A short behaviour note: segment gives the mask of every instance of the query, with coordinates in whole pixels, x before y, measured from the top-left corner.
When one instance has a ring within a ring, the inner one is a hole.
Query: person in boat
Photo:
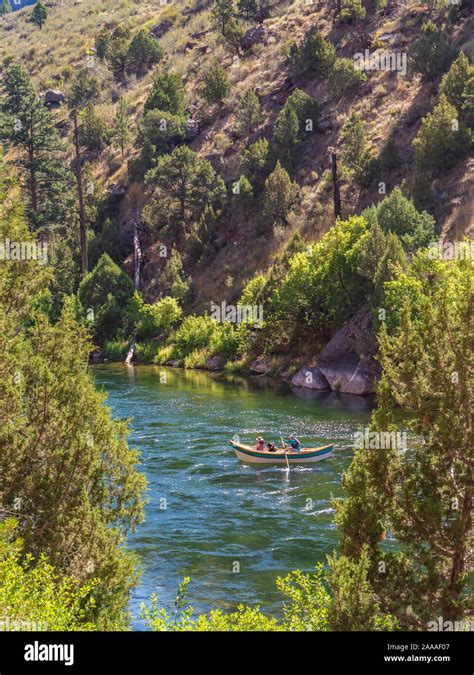
[[[289,441],[291,449],[292,450],[297,452],[301,450],[301,446],[300,442],[296,436],[292,434],[289,438]]]
[[[265,445],[264,441],[262,437],[258,437],[256,441],[255,448],[255,450],[260,451],[264,451],[265,449]]]
[[[274,443],[269,442],[267,445],[267,450],[270,452],[276,452],[276,447]]]

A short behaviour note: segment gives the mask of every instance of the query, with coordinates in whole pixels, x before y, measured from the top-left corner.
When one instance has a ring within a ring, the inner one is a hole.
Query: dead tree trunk
[[[85,214],[83,189],[82,180],[82,174],[79,137],[78,132],[77,115],[76,111],[72,111],[72,115],[74,134],[75,164],[75,174],[78,199],[79,213],[80,237],[81,265],[81,275],[86,276],[88,269],[88,254],[87,227]]]
[[[133,232],[134,254],[134,280],[135,290],[139,292],[140,284],[140,279],[142,255],[139,237],[140,219],[139,208],[137,204],[133,204],[131,211],[131,216]],[[136,340],[136,336],[134,335],[131,340],[125,361],[125,365],[130,365],[134,355]]]
[[[335,152],[331,152],[332,168],[333,191],[334,197],[334,204],[335,220],[341,217],[341,206],[340,189],[337,168],[337,156]]]

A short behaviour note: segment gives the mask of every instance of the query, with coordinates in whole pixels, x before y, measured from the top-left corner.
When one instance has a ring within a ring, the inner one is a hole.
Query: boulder
[[[349,394],[365,395],[374,393],[376,374],[375,370],[352,359],[348,359],[335,363],[323,365],[319,364],[319,370],[326,379],[333,391]]]
[[[246,32],[242,40],[241,45],[242,49],[246,50],[251,48],[254,45],[259,43],[263,41],[265,36],[265,28],[262,23],[257,25],[253,27]]]
[[[271,364],[269,362],[266,357],[262,356],[257,358],[254,362],[252,362],[249,366],[250,371],[256,374],[261,375],[267,375],[271,368]]]
[[[291,385],[294,387],[299,387],[317,390],[325,390],[329,389],[329,383],[321,371],[318,367],[303,367],[295,374],[291,381]]]
[[[206,368],[209,370],[215,371],[222,370],[224,364],[224,360],[219,356],[214,356],[206,360]]]
[[[166,366],[173,367],[178,367],[179,363],[177,360],[169,359],[165,364]]]
[[[65,99],[65,95],[62,91],[48,90],[44,94],[44,104],[49,107],[61,105]]]
[[[369,357],[373,356],[378,351],[372,329],[372,316],[369,308],[364,306],[338,331],[322,350],[319,355],[319,363],[331,363],[355,355],[359,358],[362,356]]]
[[[187,141],[193,140],[198,136],[200,132],[199,127],[199,123],[194,119],[190,118],[186,120],[186,128],[185,137]]]

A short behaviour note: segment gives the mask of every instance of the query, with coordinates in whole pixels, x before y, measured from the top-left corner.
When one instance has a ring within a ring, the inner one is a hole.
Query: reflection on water
[[[141,451],[143,468],[150,483],[145,521],[130,539],[130,545],[142,557],[143,575],[131,602],[135,628],[139,628],[138,612],[140,603],[156,591],[165,607],[171,606],[178,584],[184,576],[191,576],[190,600],[197,611],[207,611],[212,607],[230,609],[240,603],[259,604],[268,612],[278,613],[282,600],[274,585],[276,577],[296,568],[309,570],[332,550],[336,542],[330,497],[340,495],[340,475],[350,462],[352,434],[367,423],[373,403],[371,398],[290,388],[286,383],[260,377],[249,378],[202,371],[187,371],[148,366],[105,365],[93,367],[97,382],[107,391],[114,414],[121,418],[132,418],[130,443]],[[244,465],[237,460],[228,441],[236,433],[245,442],[251,443],[258,434],[275,441],[294,432],[308,445],[335,442],[336,456],[311,466],[292,467],[289,473],[282,467]]]

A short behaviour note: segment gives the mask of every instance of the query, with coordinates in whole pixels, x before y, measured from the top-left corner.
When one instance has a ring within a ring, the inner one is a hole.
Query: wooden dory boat
[[[285,454],[282,448],[278,448],[275,452],[265,451],[256,451],[254,447],[232,441],[230,442],[238,459],[244,462],[250,463],[269,464],[286,464]],[[304,448],[299,451],[286,450],[286,454],[289,464],[311,463],[326,459],[333,456],[334,444],[313,448]]]

